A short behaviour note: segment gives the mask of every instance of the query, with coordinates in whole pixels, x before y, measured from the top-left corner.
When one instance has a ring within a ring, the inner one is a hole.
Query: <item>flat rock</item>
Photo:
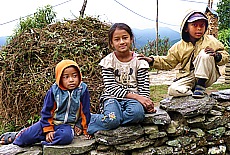
[[[210,95],[211,97],[219,101],[230,101],[230,89],[224,89],[226,90],[221,90],[216,92],[212,92]]]
[[[216,103],[216,100],[206,95],[205,97],[200,99],[196,99],[191,96],[179,97],[174,97],[170,99],[165,99],[160,102],[160,107],[169,113],[170,112],[177,112],[179,113],[186,118],[188,118],[196,116],[203,114],[207,114],[212,108]]]
[[[20,147],[16,145],[12,144],[7,144],[9,145],[0,145],[0,154],[3,155],[19,155],[17,154],[24,155],[28,155],[26,154],[30,155],[28,154],[33,155],[42,155],[42,147],[38,145],[36,145],[29,147],[30,146],[26,147]]]
[[[83,136],[75,136],[75,137],[72,143],[68,145],[60,145],[44,146],[43,149],[43,154],[52,155],[62,155],[79,154],[83,154],[88,152],[94,149],[95,145],[95,139],[93,139],[89,140],[85,138],[85,136],[81,135]]]
[[[125,126],[121,126],[116,129],[112,130],[105,131],[99,131],[94,134],[95,136],[96,141],[100,144],[109,145],[114,145],[121,144],[138,139],[140,137],[144,134],[144,128],[139,124],[134,124],[136,125]]]
[[[161,109],[158,105],[158,107],[155,107],[156,111],[155,113],[147,114],[145,114],[145,118],[143,122],[141,123],[144,124],[148,124],[163,125],[170,124],[171,120],[170,116],[168,114],[165,110]]]

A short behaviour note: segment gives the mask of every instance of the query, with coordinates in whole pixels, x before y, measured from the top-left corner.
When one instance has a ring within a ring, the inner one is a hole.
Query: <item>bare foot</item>
[[[7,132],[3,134],[0,136],[0,144],[5,145],[5,144],[9,144],[13,142],[17,133],[18,132]]]
[[[10,136],[7,141],[6,143],[5,141],[5,137],[3,136],[0,141],[0,145],[1,143],[3,145],[12,143],[12,140]]]
[[[92,135],[87,134],[85,135],[86,139],[91,139],[92,137]]]

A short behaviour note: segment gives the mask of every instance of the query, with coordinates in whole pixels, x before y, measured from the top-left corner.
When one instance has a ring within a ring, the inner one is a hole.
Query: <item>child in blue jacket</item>
[[[63,60],[58,63],[55,69],[55,73],[56,83],[54,83],[48,91],[46,95],[44,100],[44,104],[41,113],[41,120],[29,127],[18,132],[10,132],[4,133],[1,137],[1,144],[8,144],[12,142],[16,145],[21,146],[25,146],[40,142],[44,145],[61,145],[70,144],[74,138],[74,134],[79,135],[83,133],[88,140],[92,137],[87,132],[88,124],[90,120],[90,98],[87,86],[82,80],[81,72],[76,62],[69,60]]]

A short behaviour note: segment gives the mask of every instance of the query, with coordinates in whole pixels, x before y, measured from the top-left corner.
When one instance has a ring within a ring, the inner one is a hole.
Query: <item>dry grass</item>
[[[38,29],[36,28],[27,30],[15,37],[5,46],[0,51],[0,76],[1,80],[0,87],[0,95],[1,99],[0,110],[0,126],[11,127],[11,126],[16,127],[16,130],[29,125],[27,122],[35,120],[35,115],[40,113],[45,95],[48,90],[55,81],[55,75],[54,70],[57,63],[64,59],[70,59],[77,62],[81,70],[83,80],[88,86],[91,97],[91,113],[97,113],[99,105],[99,97],[103,88],[103,83],[98,64],[102,58],[106,56],[110,52],[107,47],[107,35],[110,25],[102,22],[95,18],[88,17],[73,20],[54,23],[42,29]]]

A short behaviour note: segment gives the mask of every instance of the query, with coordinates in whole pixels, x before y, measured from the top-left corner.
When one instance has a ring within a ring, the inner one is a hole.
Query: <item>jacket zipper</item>
[[[65,115],[64,122],[65,124],[68,120],[68,118],[70,107],[71,101],[73,90],[70,95],[69,91],[68,90],[69,98],[67,108]]]

